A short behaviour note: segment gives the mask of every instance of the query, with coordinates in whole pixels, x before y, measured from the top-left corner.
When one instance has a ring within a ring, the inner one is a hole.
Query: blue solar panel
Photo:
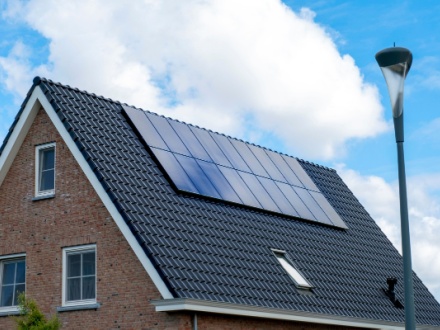
[[[148,112],[144,112],[127,106],[123,106],[125,112],[134,126],[166,172],[176,188],[180,190],[234,203],[241,204],[274,212],[338,227],[348,228],[295,158],[284,155],[238,140]]]

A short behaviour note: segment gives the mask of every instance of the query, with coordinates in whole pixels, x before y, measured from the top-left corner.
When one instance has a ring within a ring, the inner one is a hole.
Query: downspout
[[[194,313],[193,316],[193,330],[198,330],[198,326],[197,321],[198,323],[197,314],[198,313]]]

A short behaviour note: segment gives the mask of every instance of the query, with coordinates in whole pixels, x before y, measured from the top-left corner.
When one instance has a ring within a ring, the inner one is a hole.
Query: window
[[[14,255],[16,256],[0,257],[0,311],[9,310],[16,310],[16,306],[18,305],[18,296],[23,292],[25,292],[26,262],[23,255]]]
[[[45,144],[46,145],[37,146],[36,151],[36,196],[53,195],[55,190],[55,143]]]
[[[65,248],[63,251],[63,305],[75,305],[92,304],[96,303],[96,245],[88,245],[79,247]]]
[[[277,250],[272,250],[278,261],[284,269],[289,275],[293,280],[298,288],[304,289],[308,289],[312,288],[312,286],[304,277],[294,266],[291,261],[287,258],[285,251]]]

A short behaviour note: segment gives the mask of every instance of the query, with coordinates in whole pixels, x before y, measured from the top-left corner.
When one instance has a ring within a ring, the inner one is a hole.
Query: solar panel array
[[[343,221],[319,190],[295,158],[284,155],[216,133],[148,112],[143,111],[123,105],[124,110],[130,120],[160,163],[178,190],[192,193],[248,206],[343,228],[347,228]]]

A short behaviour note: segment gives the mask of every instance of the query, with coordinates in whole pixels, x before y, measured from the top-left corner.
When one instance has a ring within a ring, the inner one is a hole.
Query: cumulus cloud
[[[376,87],[365,82],[352,57],[340,54],[332,38],[332,34],[314,22],[314,13],[306,8],[296,13],[278,0],[247,0],[131,1],[129,5],[121,1],[96,0],[63,2],[51,0],[31,0],[18,7],[17,2],[4,14],[10,19],[22,19],[50,41],[50,54],[45,69],[50,78],[151,110],[265,145],[270,144],[268,137],[284,145],[286,151],[302,157],[326,159],[344,155],[346,141],[374,136],[387,129]],[[29,86],[28,74],[14,78],[8,87],[12,90]],[[11,68],[14,58],[3,58],[4,66]],[[6,76],[13,75],[12,71],[3,70]]]
[[[114,0],[61,1],[53,0],[30,0],[25,2],[9,1],[2,14],[4,19],[21,21],[49,40],[49,56],[46,63],[36,66],[31,62],[26,40],[16,42],[8,55],[0,58],[1,84],[21,101],[30,85],[31,78],[37,74],[108,97],[271,147],[270,140],[285,146],[276,148],[301,157],[328,159],[343,155],[347,141],[372,137],[388,129],[376,87],[366,82],[352,57],[339,53],[334,40],[344,38],[314,22],[315,14],[307,8],[295,13],[278,0],[192,0],[180,1],[134,0],[129,2]],[[409,179],[410,210],[414,268],[433,292],[440,296],[440,285],[434,274],[440,274],[440,246],[435,236],[439,231],[440,215],[439,204],[431,197],[440,191],[440,174]],[[394,244],[400,251],[400,232],[397,185],[373,176],[367,177],[340,166],[339,172]],[[429,79],[430,88],[438,87],[438,73]],[[428,128],[430,134],[439,126],[436,121]]]
[[[30,50],[21,41],[17,41],[11,49],[7,57],[0,57],[0,77],[4,87],[8,90],[18,99],[23,99],[23,95],[25,95],[29,87],[22,82],[27,81],[28,86],[32,75],[32,69],[28,59]]]
[[[436,297],[440,296],[440,284],[438,280],[438,274],[440,274],[440,244],[438,240],[438,234],[440,230],[440,204],[435,196],[440,194],[440,173],[424,175],[409,177],[407,182],[412,256],[413,269]],[[389,183],[377,176],[363,176],[359,173],[340,165],[338,168],[338,172],[366,209],[399,251],[401,252],[400,221],[398,187],[396,182]]]

